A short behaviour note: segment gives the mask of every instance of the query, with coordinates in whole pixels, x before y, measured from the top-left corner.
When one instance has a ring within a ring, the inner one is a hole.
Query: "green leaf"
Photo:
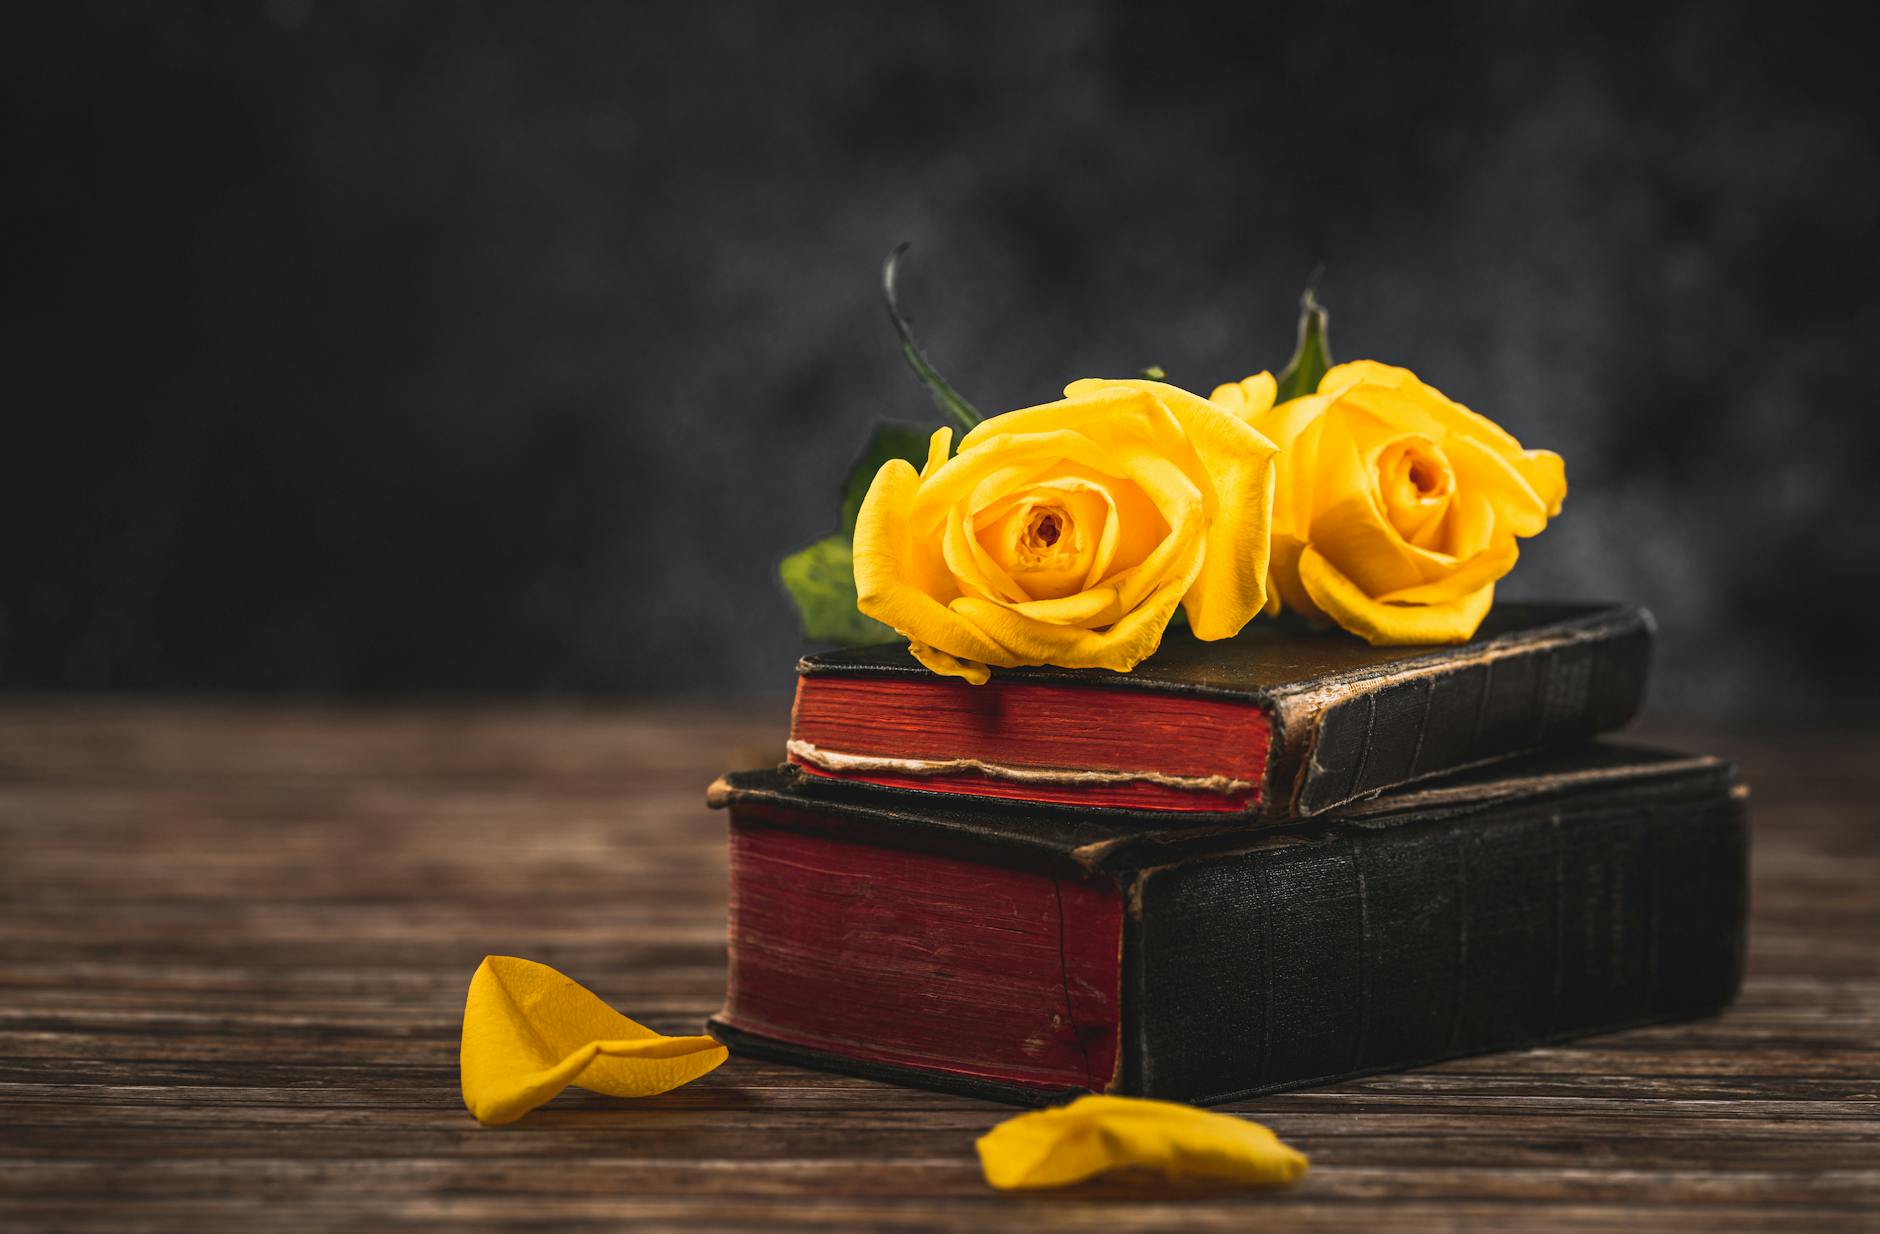
[[[927,460],[929,434],[915,425],[884,421],[877,424],[862,452],[850,467],[844,485],[841,511],[843,532],[852,535],[860,507],[870,485],[882,465],[893,458],[907,459],[918,471]]]
[[[884,261],[882,272],[882,291],[888,315],[901,340],[903,355],[941,413],[952,418],[965,430],[969,431],[984,418],[976,409],[954,390],[926,359],[915,341],[909,324],[900,311],[896,289],[897,270],[900,259],[911,246],[911,242],[903,242],[894,249]]]
[[[1158,381],[1167,381],[1167,372],[1160,365],[1150,365],[1139,370],[1139,377],[1149,380]]]
[[[1318,302],[1312,289],[1308,288],[1302,296],[1296,350],[1288,364],[1277,377],[1276,403],[1316,392],[1321,380],[1332,364],[1328,335],[1328,313]]]
[[[805,637],[813,641],[855,645],[892,641],[896,636],[891,628],[862,614],[858,609],[849,536],[832,535],[784,558],[779,567],[779,577],[796,605]]]

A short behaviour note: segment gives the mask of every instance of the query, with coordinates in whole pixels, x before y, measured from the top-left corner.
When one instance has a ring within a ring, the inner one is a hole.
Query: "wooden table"
[[[1880,1226],[1880,747],[1872,738],[1708,743],[1740,759],[1755,789],[1754,913],[1749,979],[1739,1004],[1722,1018],[1465,1061],[1242,1104],[1314,1159],[1306,1181],[1286,1191],[1189,1193],[1144,1180],[1103,1181],[1066,1194],[999,1195],[980,1182],[971,1140],[1011,1111],[994,1104],[740,1060],[668,1096],[632,1103],[571,1091],[512,1127],[479,1128],[461,1106],[455,1055],[464,988],[485,952],[549,962],[660,1030],[691,1033],[718,1005],[723,985],[723,822],[703,807],[703,788],[719,770],[773,760],[786,710],[781,703],[724,710],[314,709],[16,702],[0,710],[0,1227],[9,1230],[549,1229],[1273,1229],[1839,1230]]]

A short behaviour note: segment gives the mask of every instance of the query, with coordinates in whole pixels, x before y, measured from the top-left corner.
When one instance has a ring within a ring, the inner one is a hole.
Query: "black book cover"
[[[732,811],[734,829],[797,828],[856,845],[1016,869],[1115,893],[1122,905],[1114,1070],[1106,1083],[1046,1087],[1001,1082],[988,1059],[948,1060],[929,1066],[885,1065],[865,1041],[840,1049],[809,1047],[783,1033],[752,1032],[732,1000],[713,1027],[734,1049],[800,1063],[1036,1104],[1080,1088],[1205,1103],[1713,1011],[1729,1003],[1741,980],[1747,900],[1746,791],[1722,760],[1600,743],[1455,775],[1313,820],[1257,828],[1175,815],[1029,809],[967,800],[842,799],[802,793],[788,772],[746,772],[717,782],[711,801]],[[733,925],[733,989],[741,966],[767,963],[762,952],[741,955]],[[900,942],[916,952],[931,942],[915,932]],[[860,969],[849,975],[859,990],[876,977]]]

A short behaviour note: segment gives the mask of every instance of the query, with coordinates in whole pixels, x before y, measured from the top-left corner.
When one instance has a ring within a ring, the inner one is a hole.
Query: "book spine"
[[[727,1000],[714,1025],[793,1048],[842,1055],[869,1067],[933,1072],[980,1084],[1050,1093],[1109,1087],[1116,1079],[1123,905],[1115,876],[1075,877],[1005,863],[909,851],[803,829],[803,814],[750,804],[733,806],[729,842]]]
[[[1592,625],[1540,631],[1514,644],[1486,645],[1475,654],[1458,653],[1419,673],[1375,675],[1372,679],[1338,683],[1274,700],[1276,747],[1270,761],[1265,813],[1280,816],[1307,817],[1418,779],[1533,750],[1570,745],[1630,723],[1644,702],[1654,631],[1649,613],[1632,609]]]
[[[1721,769],[1678,791],[1630,791],[1539,802],[1495,815],[1491,827],[1468,811],[1422,822],[1332,824],[1313,838],[1277,837],[1260,848],[1143,872],[1132,894],[1138,909],[1126,926],[1123,1092],[1193,1102],[1210,1102],[1716,1010],[1731,1000],[1741,980],[1747,900],[1747,836],[1742,791]]]

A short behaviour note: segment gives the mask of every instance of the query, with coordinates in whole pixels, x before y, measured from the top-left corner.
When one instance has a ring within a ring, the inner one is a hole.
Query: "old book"
[[[1172,815],[1022,807],[963,798],[910,800],[808,792],[788,770],[731,775],[712,786],[712,803],[730,810],[730,963],[727,1002],[711,1027],[735,1052],[1035,1104],[1081,1089],[1203,1103],[1718,1010],[1732,998],[1742,974],[1746,896],[1745,796],[1729,765],[1714,759],[1598,744],[1453,776],[1317,819],[1272,827]]]
[[[801,662],[787,758],[807,775],[881,788],[1129,809],[1309,816],[1418,779],[1526,751],[1572,744],[1628,724],[1642,703],[1654,629],[1649,613],[1636,607],[1502,604],[1494,609],[1475,639],[1460,646],[1372,648],[1346,634],[1255,626],[1236,639],[1205,644],[1172,629],[1160,650],[1130,674],[1049,668],[994,670],[992,682],[976,688],[926,672],[900,645],[810,655]]]

